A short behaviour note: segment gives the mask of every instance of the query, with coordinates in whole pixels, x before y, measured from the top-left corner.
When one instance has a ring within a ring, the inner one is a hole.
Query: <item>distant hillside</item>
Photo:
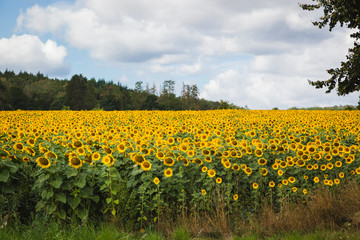
[[[81,75],[75,75],[69,80],[52,79],[40,73],[35,75],[27,72],[21,72],[16,74],[12,71],[7,70],[4,72],[0,72],[0,110],[14,110],[18,109],[29,110],[59,110],[63,109],[80,110],[90,110],[94,109],[113,110],[203,110],[216,109],[241,108],[225,101],[211,101],[203,99],[199,99],[199,88],[195,85],[189,85],[183,84],[181,96],[175,96],[175,82],[171,80],[165,80],[159,90],[154,86],[143,86],[143,82],[136,82],[135,89],[131,89],[118,83],[116,84],[111,81],[88,79]]]

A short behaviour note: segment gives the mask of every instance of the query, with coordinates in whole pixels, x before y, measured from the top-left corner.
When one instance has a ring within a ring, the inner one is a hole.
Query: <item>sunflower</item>
[[[270,181],[272,182],[269,182],[269,187],[273,188],[275,186],[275,182],[274,181]]]
[[[266,176],[268,174],[268,170],[265,168],[260,168],[259,170],[262,176]]]
[[[165,155],[162,151],[158,151],[156,154],[156,156],[158,159],[162,159],[166,156]]]
[[[229,167],[230,169],[231,165],[230,161],[226,160],[224,161],[223,162],[223,166],[228,169]]]
[[[319,177],[314,177],[313,181],[316,183],[320,182],[319,181]]]
[[[34,138],[29,138],[27,141],[28,144],[32,146],[34,146],[36,141]]]
[[[141,165],[142,162],[146,160],[145,159],[144,156],[140,155],[139,155],[136,154],[134,158],[135,163],[139,165]]]
[[[53,152],[51,151],[49,151],[45,153],[45,157],[48,158],[53,158],[57,159],[57,155]]]
[[[307,189],[303,189],[303,193],[305,196],[308,192]]]
[[[290,183],[294,183],[296,181],[295,177],[292,176],[288,178],[288,180]]]
[[[167,143],[171,145],[175,143],[175,139],[173,137],[169,137],[167,140]]]
[[[287,179],[283,179],[282,182],[282,183],[284,186],[288,185],[288,180]]]
[[[35,151],[32,147],[28,146],[26,146],[25,149],[26,153],[27,153],[31,156],[35,156],[36,152]]]
[[[301,159],[300,158],[297,162],[296,160],[296,164],[298,167],[302,167],[305,166],[305,161]]]
[[[202,189],[201,192],[203,195],[207,195],[205,194],[207,193],[205,189]]]
[[[83,145],[83,143],[79,140],[74,140],[73,142],[73,146],[76,148],[84,146]]]
[[[151,163],[148,161],[146,160],[141,163],[141,168],[145,171],[150,171],[151,167]]]
[[[189,147],[185,144],[183,143],[179,145],[179,149],[183,152],[187,152],[188,148]]]
[[[15,143],[14,146],[13,146],[16,151],[23,151],[24,149],[24,147],[22,143]]]
[[[214,177],[216,175],[216,171],[213,169],[209,169],[207,173],[210,178]]]
[[[69,159],[69,165],[74,168],[78,168],[82,166],[82,160],[77,157],[73,157]]]
[[[40,157],[36,159],[36,163],[42,168],[49,168],[51,164],[49,160],[50,159],[48,159],[45,157]]]
[[[220,184],[222,183],[222,178],[221,177],[217,177],[216,180],[217,183]]]
[[[335,164],[336,167],[341,167],[342,166],[342,162],[340,161],[336,161]]]
[[[240,170],[240,166],[235,163],[234,163],[232,167],[233,170],[235,171],[239,171]]]
[[[200,167],[203,163],[202,160],[198,158],[195,158],[191,161],[194,163],[197,163]]]
[[[244,170],[244,171],[247,175],[251,175],[252,173],[252,169],[250,167],[246,167]]]
[[[279,176],[282,176],[284,172],[282,171],[284,170],[278,170],[277,173]]]
[[[122,144],[117,145],[117,149],[119,153],[124,153],[126,150],[126,145],[124,143],[120,143]]]
[[[160,181],[158,177],[157,177],[153,179],[153,181],[157,186],[160,182]]]
[[[110,155],[107,155],[102,158],[102,163],[108,166],[108,167],[112,166],[115,162],[114,158]]]
[[[342,172],[340,172],[339,175],[340,178],[344,178],[345,174]]]
[[[165,157],[164,160],[164,165],[169,166],[173,166],[175,162],[173,158],[169,157]]]
[[[195,153],[195,151],[193,150],[188,150],[187,153],[187,155],[189,158],[194,157]]]
[[[235,201],[238,200],[238,194],[234,194],[236,195],[233,195],[233,198]]]
[[[96,161],[100,160],[101,156],[100,153],[96,152],[94,152],[91,157],[92,161]]]
[[[202,155],[204,156],[208,156],[212,153],[207,149],[203,149],[201,152]]]
[[[22,161],[28,163],[30,160],[30,158],[26,156],[25,155],[22,159]]]
[[[333,169],[333,164],[330,162],[325,165],[327,165],[327,169],[331,169],[329,170]]]
[[[202,166],[202,170],[201,168],[202,172],[205,172],[203,173],[207,172],[208,169],[205,165],[203,168]]]
[[[204,159],[205,162],[212,162],[212,157],[210,156],[206,156]]]
[[[262,150],[260,149],[256,149],[254,152],[257,157],[261,157],[263,154]]]
[[[325,155],[325,159],[328,161],[332,160],[332,156],[330,154],[326,154],[328,155]]]
[[[165,177],[171,177],[173,174],[173,172],[171,168],[167,168],[164,172]]]
[[[259,187],[258,183],[253,183],[252,185],[253,189],[257,189]]]

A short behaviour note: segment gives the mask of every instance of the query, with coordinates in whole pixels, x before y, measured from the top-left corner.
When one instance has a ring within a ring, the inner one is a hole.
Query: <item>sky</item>
[[[142,81],[144,86],[156,86],[158,90],[166,79],[175,81],[176,94],[180,95],[182,84],[196,84],[200,91],[200,98],[216,101],[223,100],[251,109],[262,109],[302,107],[345,105],[357,105],[359,94],[355,93],[339,97],[334,90],[331,94],[325,94],[326,89],[316,89],[308,84],[308,80],[323,80],[330,79],[326,69],[339,67],[341,62],[346,60],[346,55],[353,44],[349,29],[337,27],[330,32],[328,28],[320,29],[311,24],[322,15],[322,10],[314,11],[304,11],[299,7],[299,3],[309,3],[311,0],[195,0],[70,0],[0,0],[0,71],[10,70],[36,73],[40,72],[50,77],[69,80],[74,74],[81,74],[88,78],[103,79],[134,88],[137,81]]]

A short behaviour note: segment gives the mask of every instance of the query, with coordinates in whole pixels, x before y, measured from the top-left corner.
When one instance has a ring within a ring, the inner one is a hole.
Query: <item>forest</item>
[[[70,80],[64,79],[50,78],[41,73],[34,74],[26,72],[15,73],[14,71],[7,70],[0,73],[0,110],[60,110],[64,109],[71,110],[92,110],[96,109],[109,110],[200,110],[223,109],[235,109],[240,107],[226,101],[212,101],[199,98],[199,88],[195,85],[182,84],[181,96],[176,96],[175,91],[175,81],[171,80],[165,80],[159,88],[154,85],[150,86],[140,81],[136,82],[134,90],[120,83],[116,83],[102,79],[97,80],[93,78],[88,79],[80,74],[73,75]]]

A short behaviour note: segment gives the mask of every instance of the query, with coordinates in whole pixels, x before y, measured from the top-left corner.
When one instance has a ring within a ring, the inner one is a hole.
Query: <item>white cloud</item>
[[[44,43],[36,36],[24,34],[20,36],[13,35],[11,38],[0,38],[0,65],[3,70],[7,69],[17,71],[27,71],[35,73],[40,71],[40,72],[58,75],[62,75],[67,74],[69,70],[67,65],[65,64],[64,60],[67,54],[65,46],[58,46],[56,42],[48,40]]]
[[[322,90],[316,90],[307,84],[307,79],[327,79],[326,69],[339,66],[341,60],[344,60],[348,49],[352,44],[348,31],[334,29],[331,33],[326,29],[319,30],[310,23],[319,17],[319,12],[302,11],[297,2],[286,0],[270,1],[266,0],[252,1],[245,0],[233,1],[203,0],[170,0],[166,1],[158,0],[149,1],[145,0],[78,0],[73,4],[41,6],[35,5],[18,16],[17,26],[19,30],[36,34],[52,34],[73,47],[87,51],[92,58],[126,67],[130,65],[137,71],[127,73],[127,77],[136,75],[142,79],[126,80],[126,82],[148,79],[154,81],[176,77],[183,79],[192,79],[192,75],[209,77],[209,82],[199,82],[202,97],[217,100],[224,99],[242,106],[247,105],[254,108],[264,108],[320,105],[332,102],[345,103],[357,103],[354,95],[341,99],[334,94],[324,95]],[[55,42],[49,42],[45,51],[44,58],[54,59],[58,56],[58,64],[63,63],[63,58],[53,49],[59,49]]]

